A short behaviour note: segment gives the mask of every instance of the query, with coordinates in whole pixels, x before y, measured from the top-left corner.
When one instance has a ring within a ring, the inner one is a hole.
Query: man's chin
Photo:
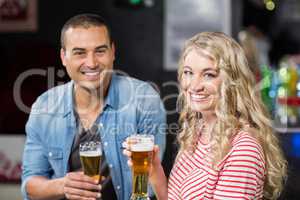
[[[81,87],[79,88],[83,89],[87,91],[92,91],[90,92],[95,91],[101,90],[101,85],[98,83],[99,84],[87,82],[82,83],[84,82],[79,82],[81,83],[77,83],[77,87]]]

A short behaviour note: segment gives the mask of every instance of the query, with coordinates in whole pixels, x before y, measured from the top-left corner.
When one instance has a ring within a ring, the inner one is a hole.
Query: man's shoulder
[[[32,107],[32,111],[33,110],[43,111],[45,109],[47,109],[48,113],[51,110],[55,110],[60,103],[63,103],[66,97],[70,91],[72,87],[72,83],[71,81],[67,83],[62,85],[56,86],[52,88],[49,89],[43,93],[37,98]]]
[[[120,93],[128,93],[126,94],[132,93],[130,94],[135,93],[135,95],[139,94],[143,94],[148,93],[158,94],[158,91],[154,89],[155,87],[149,82],[143,81],[129,76],[117,75],[116,75],[114,79],[117,87]]]

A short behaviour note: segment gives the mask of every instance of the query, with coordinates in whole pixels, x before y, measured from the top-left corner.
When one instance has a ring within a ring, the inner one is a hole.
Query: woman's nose
[[[190,90],[194,92],[198,92],[203,90],[204,89],[204,85],[202,80],[200,80],[202,79],[198,77],[194,77],[191,81],[189,87]]]

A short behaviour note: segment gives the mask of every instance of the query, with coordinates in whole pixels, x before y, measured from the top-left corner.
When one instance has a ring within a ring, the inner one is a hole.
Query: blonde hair
[[[215,32],[203,32],[196,35],[187,41],[184,48],[179,62],[178,79],[180,84],[183,71],[183,62],[187,54],[192,50],[196,50],[203,55],[207,56],[214,61],[220,72],[224,74],[220,89],[220,101],[217,103],[215,112],[217,117],[217,121],[213,131],[212,139],[213,143],[212,148],[214,167],[229,151],[231,147],[230,140],[237,134],[239,130],[246,128],[246,125],[250,125],[255,131],[250,132],[260,143],[263,149],[266,162],[266,176],[264,188],[264,197],[268,199],[276,199],[280,194],[283,188],[287,170],[287,162],[280,147],[278,139],[273,132],[271,120],[265,107],[259,95],[259,88],[255,88],[255,79],[249,67],[243,50],[237,42],[223,33]],[[186,97],[181,89],[178,99],[178,104],[181,108],[179,121],[181,128],[178,138],[178,142],[180,146],[178,158],[183,151],[194,151],[198,136],[198,130],[201,123],[201,114],[191,110],[186,102]]]

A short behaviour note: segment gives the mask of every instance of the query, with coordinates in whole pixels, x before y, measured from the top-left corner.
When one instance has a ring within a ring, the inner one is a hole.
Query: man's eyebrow
[[[79,51],[85,51],[85,49],[83,48],[76,47],[72,49],[72,52]]]
[[[99,46],[98,46],[95,48],[96,50],[107,49],[109,48],[108,45],[101,45]],[[72,49],[72,52],[81,51],[86,51],[86,49],[85,48],[75,47]]]
[[[108,45],[104,44],[106,45],[101,45],[96,47],[95,49],[97,50],[102,49],[108,49],[109,48]]]

